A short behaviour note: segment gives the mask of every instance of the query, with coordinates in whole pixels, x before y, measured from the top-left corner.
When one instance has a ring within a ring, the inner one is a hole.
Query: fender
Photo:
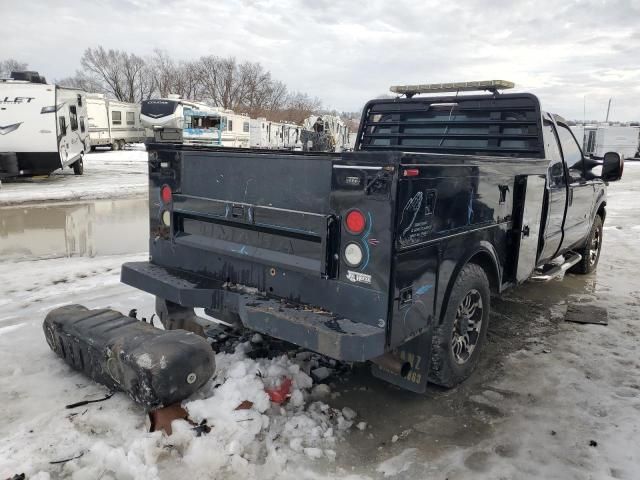
[[[446,287],[443,292],[443,296],[438,295],[441,300],[436,306],[435,316],[441,323],[446,313],[446,309],[453,286],[460,272],[466,264],[473,260],[474,262],[479,264],[485,271],[489,280],[491,291],[499,294],[502,290],[502,271],[496,250],[492,243],[483,239],[466,249],[460,257],[448,279],[440,278],[439,283],[443,284],[442,280],[446,280]],[[441,273],[444,273],[440,267]]]

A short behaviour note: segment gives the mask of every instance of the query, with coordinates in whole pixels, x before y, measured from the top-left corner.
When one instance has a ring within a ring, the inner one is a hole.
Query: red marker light
[[[347,215],[345,220],[346,228],[349,233],[357,235],[363,232],[366,225],[366,220],[362,212],[358,210],[351,210]]]
[[[403,172],[403,176],[407,177],[411,177],[418,176],[420,172],[419,169],[415,168],[413,169],[405,169]]]
[[[161,199],[164,204],[169,204],[172,200],[172,193],[171,188],[167,185],[162,185],[160,193]]]

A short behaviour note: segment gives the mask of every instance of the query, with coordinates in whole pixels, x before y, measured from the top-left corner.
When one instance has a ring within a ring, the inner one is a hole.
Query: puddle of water
[[[59,204],[9,207],[0,209],[0,260],[17,260],[50,257],[58,257],[110,255],[143,252],[148,250],[148,203],[146,199],[118,199]]]

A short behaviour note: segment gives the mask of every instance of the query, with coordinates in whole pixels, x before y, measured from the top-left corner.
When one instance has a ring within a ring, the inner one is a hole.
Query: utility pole
[[[611,106],[612,98],[610,98],[608,104],[607,112],[606,117],[606,123],[610,122],[609,121],[610,108]]]

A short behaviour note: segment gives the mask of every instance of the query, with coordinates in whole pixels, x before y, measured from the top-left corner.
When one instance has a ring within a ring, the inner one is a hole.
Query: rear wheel
[[[603,223],[600,216],[596,215],[595,219],[584,247],[576,251],[582,256],[581,261],[575,265],[569,270],[571,273],[584,274],[588,274],[592,272],[596,269],[599,259],[601,251],[603,235]]]
[[[119,150],[120,148],[120,144],[117,140],[112,143],[112,150],[115,151]]]
[[[126,144],[125,140],[120,140],[119,142],[120,150],[124,150],[126,145]]]
[[[452,289],[447,306],[445,316],[441,324],[435,329],[432,344],[432,357],[429,375],[429,381],[438,385],[450,388],[460,383],[469,377],[478,363],[481,349],[485,342],[489,322],[490,300],[490,293],[489,282],[485,272],[480,266],[470,263],[461,270]]]
[[[83,157],[80,157],[77,161],[73,163],[72,167],[75,175],[82,175],[84,170],[83,165]]]

